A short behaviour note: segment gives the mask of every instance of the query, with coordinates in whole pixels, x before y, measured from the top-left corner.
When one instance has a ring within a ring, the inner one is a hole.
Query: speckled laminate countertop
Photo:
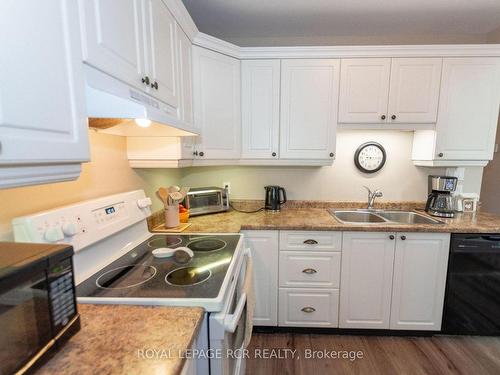
[[[35,374],[62,374],[66,375],[99,374],[180,374],[185,360],[178,355],[190,348],[198,333],[205,311],[198,307],[168,307],[78,304],[78,308],[81,316],[82,329],[68,341],[59,352],[39,369]],[[150,359],[151,350],[157,350],[163,355],[154,355]]]
[[[316,208],[289,208],[277,213],[262,211],[255,213],[243,213],[232,210],[228,212],[194,217],[188,220],[193,224],[182,233],[201,233],[205,232],[218,233],[235,233],[241,230],[317,230],[346,231],[368,231],[387,232],[391,231],[408,232],[439,232],[462,233],[500,233],[500,216],[486,213],[468,214],[458,214],[452,219],[439,219],[445,224],[414,224],[410,225],[389,223],[373,224],[344,224],[335,219],[326,209]],[[161,232],[164,226],[151,226],[150,230]]]

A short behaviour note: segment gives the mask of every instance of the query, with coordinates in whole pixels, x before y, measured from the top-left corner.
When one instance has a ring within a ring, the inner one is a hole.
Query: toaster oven
[[[185,207],[189,209],[190,216],[194,216],[227,211],[230,206],[228,193],[226,189],[215,187],[199,187],[197,188],[191,188],[186,197],[183,203]]]

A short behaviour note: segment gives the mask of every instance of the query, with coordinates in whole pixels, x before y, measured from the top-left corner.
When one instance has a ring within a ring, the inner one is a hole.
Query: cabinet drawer
[[[314,231],[280,231],[280,250],[305,250],[328,251],[341,251],[342,236],[342,232]]]
[[[312,327],[338,327],[338,317],[339,295],[338,289],[298,289],[280,288],[279,293],[279,326]]]
[[[279,281],[280,287],[307,287],[330,288],[339,288],[340,280],[341,252],[307,252],[281,251],[279,261]]]

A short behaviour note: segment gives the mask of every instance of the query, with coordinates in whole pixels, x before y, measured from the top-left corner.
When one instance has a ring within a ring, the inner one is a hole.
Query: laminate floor
[[[246,375],[304,375],[343,374],[370,375],[413,374],[424,375],[431,374],[500,375],[500,337],[446,336],[416,337],[364,336],[277,333],[255,333],[249,347]],[[338,358],[324,358],[325,349],[331,355]],[[311,357],[314,352],[317,358]]]

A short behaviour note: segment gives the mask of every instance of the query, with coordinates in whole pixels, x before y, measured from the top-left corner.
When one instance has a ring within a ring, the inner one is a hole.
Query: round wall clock
[[[365,173],[374,173],[380,170],[384,165],[386,161],[386,153],[384,147],[378,143],[374,142],[368,142],[359,146],[355,153],[354,157],[354,161],[357,168],[361,171]]]

